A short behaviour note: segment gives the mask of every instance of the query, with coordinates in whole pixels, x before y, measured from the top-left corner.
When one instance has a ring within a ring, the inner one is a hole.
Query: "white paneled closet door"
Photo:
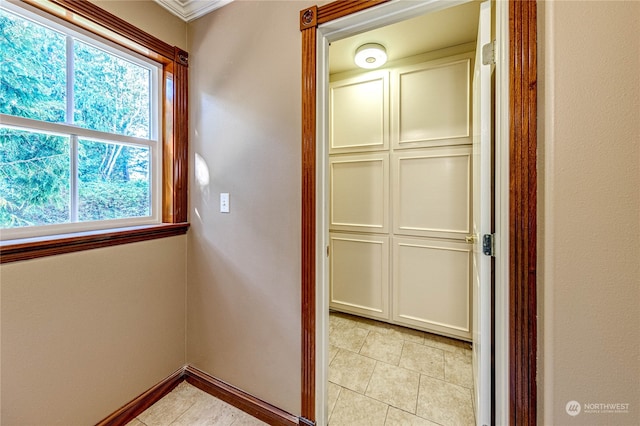
[[[471,231],[471,193],[470,76],[473,54],[469,53],[422,63],[392,68],[386,71],[372,72],[330,83],[330,148],[329,152],[330,308],[437,333],[469,340],[471,336],[471,245],[464,241]]]
[[[389,237],[385,235],[354,234],[330,232],[330,296],[331,306],[335,309],[382,320],[389,320]]]
[[[471,245],[464,242],[471,228],[471,146],[463,145],[394,152],[393,157],[393,246],[392,268],[393,272],[393,321],[412,327],[466,339],[471,337],[470,317],[471,297]]]
[[[471,324],[469,307],[471,299],[469,279],[471,272],[471,246],[463,242],[441,239],[394,237],[393,254],[393,321],[412,327],[427,330],[436,333],[456,336],[462,338],[469,338]]]
[[[330,85],[330,141],[329,154],[379,151],[389,151],[389,73],[385,71],[375,71],[362,76],[343,80]]]

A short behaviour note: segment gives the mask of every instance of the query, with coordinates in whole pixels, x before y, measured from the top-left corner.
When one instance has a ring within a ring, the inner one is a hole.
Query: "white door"
[[[482,65],[482,47],[491,41],[491,1],[481,3],[473,85],[473,172],[474,176],[473,205],[473,233],[475,240],[473,258],[473,364],[475,384],[476,425],[489,425],[491,421],[491,367],[490,362],[491,352],[491,258],[483,253],[483,236],[491,233],[491,77],[492,65]]]

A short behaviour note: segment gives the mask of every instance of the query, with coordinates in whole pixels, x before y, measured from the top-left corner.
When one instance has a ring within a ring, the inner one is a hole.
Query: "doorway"
[[[471,170],[472,156],[471,93],[480,3],[469,2],[334,41],[329,46],[329,140],[319,142],[328,153],[328,220],[319,234],[329,231],[330,299],[328,413],[329,424],[354,424],[353,416],[370,424],[430,421],[446,424],[474,424],[472,360],[470,345],[464,341],[471,341],[472,243],[464,240],[471,234]],[[359,45],[378,43],[386,49],[389,61],[374,71],[355,67],[352,57]]]
[[[535,84],[535,2],[497,2],[496,20],[499,24],[497,50],[499,59],[511,53],[511,62],[504,59],[498,63],[497,114],[503,118],[501,127],[496,131],[501,142],[497,148],[496,191],[499,195],[497,248],[505,252],[505,260],[496,264],[497,275],[504,279],[500,282],[505,288],[498,288],[496,322],[501,328],[496,335],[496,364],[507,371],[496,371],[497,382],[496,395],[498,406],[497,421],[502,423],[535,424],[535,363],[530,363],[529,354],[535,351],[535,203],[528,194],[535,194],[535,113],[536,107]],[[303,302],[302,335],[303,362],[302,389],[302,419],[313,419],[322,425],[326,374],[322,367],[326,359],[327,320],[315,314],[325,312],[327,296],[315,283],[323,282],[326,273],[322,267],[325,243],[316,239],[316,223],[322,223],[326,214],[321,208],[323,192],[317,189],[327,180],[322,168],[316,168],[317,155],[323,156],[322,146],[316,147],[316,138],[323,140],[326,129],[322,114],[315,113],[325,107],[326,97],[315,95],[327,93],[322,78],[316,81],[316,72],[326,70],[328,42],[389,23],[398,22],[409,17],[443,8],[442,2],[392,2],[376,7],[385,0],[366,2],[336,2],[303,10],[300,15],[301,21],[303,59],[302,206],[302,298]],[[350,19],[355,12],[360,12],[354,19]]]

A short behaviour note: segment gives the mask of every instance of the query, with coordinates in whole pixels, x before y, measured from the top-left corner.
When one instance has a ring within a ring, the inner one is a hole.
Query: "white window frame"
[[[162,223],[162,139],[162,64],[120,46],[112,42],[23,3],[3,2],[3,9],[68,36],[67,41],[67,56],[69,52],[69,40],[75,39],[150,70],[150,107],[149,138],[140,138],[82,128],[72,124],[73,117],[72,78],[67,78],[67,115],[65,123],[53,123],[4,114],[0,114],[0,124],[4,127],[70,137],[70,147],[71,175],[70,180],[71,196],[77,198],[71,201],[72,206],[78,204],[77,193],[73,188],[77,183],[77,176],[74,176],[78,139],[87,139],[98,142],[111,143],[135,147],[148,147],[150,152],[149,165],[150,187],[150,215],[142,217],[77,222],[72,208],[70,212],[70,222],[61,224],[43,225],[4,229],[0,230],[0,240],[13,240],[90,231],[158,224]],[[67,70],[68,76],[73,74]]]

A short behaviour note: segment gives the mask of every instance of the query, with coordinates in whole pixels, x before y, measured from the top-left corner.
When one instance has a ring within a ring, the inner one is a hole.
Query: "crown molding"
[[[212,11],[220,8],[233,1],[234,0],[153,0],[157,3],[186,22],[189,22],[198,18]]]

